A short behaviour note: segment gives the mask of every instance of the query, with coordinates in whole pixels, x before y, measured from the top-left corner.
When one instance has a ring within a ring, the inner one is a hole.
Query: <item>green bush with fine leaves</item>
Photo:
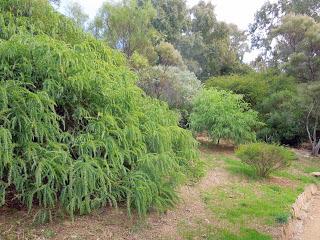
[[[267,177],[273,172],[277,170],[283,169],[290,166],[292,160],[296,159],[295,153],[291,151],[282,146],[277,145],[273,144],[261,143],[254,143],[246,145],[240,145],[235,154],[245,163],[251,166],[255,169],[257,175],[261,177]]]
[[[42,221],[49,220],[55,208],[60,207],[71,215],[89,213],[94,209],[108,204],[115,206],[120,202],[126,202],[129,212],[135,208],[140,215],[145,215],[149,207],[154,207],[161,211],[175,204],[177,200],[175,189],[184,172],[190,172],[197,164],[197,144],[189,132],[178,127],[178,115],[169,110],[167,105],[159,101],[143,96],[142,91],[136,85],[136,75],[129,71],[122,55],[82,32],[69,20],[54,11],[46,0],[8,0],[0,3],[0,125],[0,206],[18,201],[31,209],[37,204],[41,210],[36,217]]]
[[[195,98],[193,102],[193,108],[190,119],[192,129],[197,132],[207,132],[212,140],[218,143],[220,139],[230,140],[237,144],[255,141],[256,137],[255,129],[259,127],[261,124],[258,120],[258,113],[250,109],[248,103],[244,102],[242,96],[228,91],[213,89],[203,89]]]
[[[259,119],[266,124],[257,132],[257,138],[269,142],[278,142],[282,144],[297,145],[303,139],[305,131],[305,125],[302,120],[303,118],[303,108],[301,105],[301,98],[298,93],[297,89],[297,85],[294,78],[288,76],[281,72],[274,70],[269,70],[265,72],[251,73],[243,75],[234,75],[214,77],[207,80],[205,84],[206,88],[214,88],[231,91],[237,94],[243,95],[244,100],[250,104],[250,107],[259,113]]]

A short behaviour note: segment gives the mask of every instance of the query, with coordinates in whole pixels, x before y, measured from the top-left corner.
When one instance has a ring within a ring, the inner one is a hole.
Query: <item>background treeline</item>
[[[201,1],[189,9],[184,0],[168,0],[148,1],[126,0],[115,4],[105,3],[92,21],[87,22],[81,26],[97,37],[125,53],[133,70],[139,74],[139,86],[150,96],[166,101],[170,107],[178,110],[182,115],[181,126],[189,126],[189,116],[192,111],[192,100],[201,90],[201,84],[208,88],[217,88],[221,90],[228,90],[243,96],[243,100],[248,103],[250,108],[258,112],[259,121],[264,124],[254,129],[259,139],[269,142],[276,142],[295,146],[304,141],[309,141],[312,146],[312,154],[318,154],[320,146],[319,122],[320,48],[320,27],[319,20],[320,2],[315,0],[306,1],[300,0],[282,0],[272,3],[267,1],[257,12],[254,20],[247,31],[241,31],[234,25],[216,20],[213,3]],[[243,62],[243,55],[249,51],[248,40],[251,40],[251,48],[260,49],[260,55],[249,65]],[[76,15],[69,15],[78,22]],[[71,4],[69,8],[74,8],[76,4]]]
[[[134,53],[138,53],[147,59],[150,65],[169,64],[184,66],[190,71],[194,72],[199,79],[204,80],[211,76],[223,75],[234,73],[242,73],[247,71],[248,67],[242,63],[244,53],[248,48],[246,41],[246,33],[238,29],[236,25],[218,21],[215,14],[213,4],[201,1],[192,8],[188,8],[185,0],[167,0],[147,1],[128,0],[115,3],[106,2],[99,10],[95,17],[92,21],[85,21],[88,19],[82,11],[80,6],[76,3],[71,3],[68,7],[67,13],[83,28],[90,32],[99,39],[107,41],[110,46],[122,50],[129,59]],[[166,51],[172,55],[168,63],[159,56],[159,44],[164,55]],[[178,58],[182,55],[182,63]]]

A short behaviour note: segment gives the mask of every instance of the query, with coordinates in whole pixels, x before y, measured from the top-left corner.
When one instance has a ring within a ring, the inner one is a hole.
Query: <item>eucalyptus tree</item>
[[[311,17],[316,21],[320,22],[320,2],[317,0],[278,0],[274,2],[268,1],[256,12],[254,22],[250,25],[249,30],[251,37],[251,43],[253,48],[263,49],[263,57],[265,61],[269,62],[269,64],[276,65],[277,63],[277,55],[273,51],[272,43],[273,41],[272,31],[280,25],[282,17],[292,14],[298,14],[305,15]]]
[[[129,58],[135,51],[146,57],[152,62],[156,60],[155,58],[154,43],[158,41],[159,35],[152,25],[152,21],[156,15],[156,11],[150,1],[124,0],[126,1],[117,2],[113,3],[105,2],[98,12],[90,27],[91,31],[97,38],[106,40],[111,47],[119,49]]]
[[[283,67],[289,75],[293,75],[301,82],[309,82],[320,81],[320,23],[317,23],[313,18],[302,15],[286,15],[282,20],[280,25],[271,32],[277,42],[275,50],[280,59],[283,64]]]
[[[312,152],[311,150],[312,155],[317,156],[320,154],[320,133],[319,135],[320,129],[320,81],[318,81],[304,88],[304,91],[306,103],[306,127],[309,141],[312,147]]]
[[[156,16],[153,20],[152,23],[154,27],[162,36],[163,40],[171,43],[176,44],[179,38],[188,31],[191,23],[191,18],[187,4],[185,0],[152,0],[152,3],[157,12]]]
[[[87,21],[88,23],[89,17],[84,11],[82,7],[79,3],[75,2],[72,1],[71,3],[70,1],[66,7],[66,16],[67,16],[73,20],[77,26],[78,26],[84,30],[86,30],[87,26],[86,25]]]
[[[205,80],[212,76],[223,75],[244,71],[242,61],[243,55],[246,50],[245,44],[246,38],[245,33],[239,30],[233,25],[229,25],[223,22],[219,22],[216,17],[213,4],[202,1],[190,9],[191,21],[191,25],[189,29],[185,34],[181,35],[179,40],[176,44],[176,48],[180,51],[188,68],[196,73],[201,80]]]

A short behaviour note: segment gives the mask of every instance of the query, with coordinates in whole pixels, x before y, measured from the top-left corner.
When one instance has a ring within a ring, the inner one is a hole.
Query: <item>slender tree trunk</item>
[[[309,140],[312,146],[312,150],[311,154],[314,156],[318,156],[319,155],[320,147],[320,138],[318,141],[317,138],[317,132],[319,116],[317,114],[313,128],[313,133],[310,132],[309,125],[309,121],[311,113],[312,112],[314,108],[314,104],[312,104],[312,105],[309,112],[308,113],[306,121],[306,127],[308,135]]]
[[[312,147],[312,155],[314,156],[318,156],[319,155],[320,147],[320,138],[317,144],[315,141]]]

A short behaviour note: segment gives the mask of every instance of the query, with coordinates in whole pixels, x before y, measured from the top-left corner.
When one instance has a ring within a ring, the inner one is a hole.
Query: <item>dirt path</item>
[[[158,238],[181,239],[177,231],[179,224],[182,220],[191,226],[192,226],[193,222],[199,219],[201,219],[208,223],[212,223],[214,220],[209,217],[205,209],[204,204],[201,198],[201,193],[208,189],[225,183],[228,178],[230,179],[230,175],[222,168],[216,168],[216,169],[209,171],[206,176],[198,183],[193,186],[186,186],[182,187],[180,191],[180,195],[182,199],[181,203],[174,209],[159,217],[158,215],[154,216],[151,215],[148,219],[148,224],[152,225],[145,233],[140,231],[136,239],[154,239]]]
[[[117,211],[106,212],[105,214],[98,214],[95,216],[85,216],[77,218],[74,223],[68,222],[61,224],[55,224],[52,229],[56,234],[53,239],[57,240],[66,239],[115,239],[138,240],[165,239],[172,239],[177,240],[181,239],[178,232],[178,225],[183,221],[192,226],[194,221],[201,219],[209,223],[214,223],[207,214],[200,194],[207,189],[223,184],[229,179],[232,178],[228,172],[221,168],[217,168],[213,170],[210,170],[204,178],[194,185],[190,186],[183,186],[180,190],[181,201],[179,205],[165,214],[160,215],[152,212],[148,217],[145,223],[140,226],[133,223],[130,224],[125,213]]]
[[[316,194],[318,195],[315,195],[306,208],[306,217],[301,221],[301,225],[299,226],[300,230],[298,234],[294,237],[294,240],[320,240],[320,193]]]

